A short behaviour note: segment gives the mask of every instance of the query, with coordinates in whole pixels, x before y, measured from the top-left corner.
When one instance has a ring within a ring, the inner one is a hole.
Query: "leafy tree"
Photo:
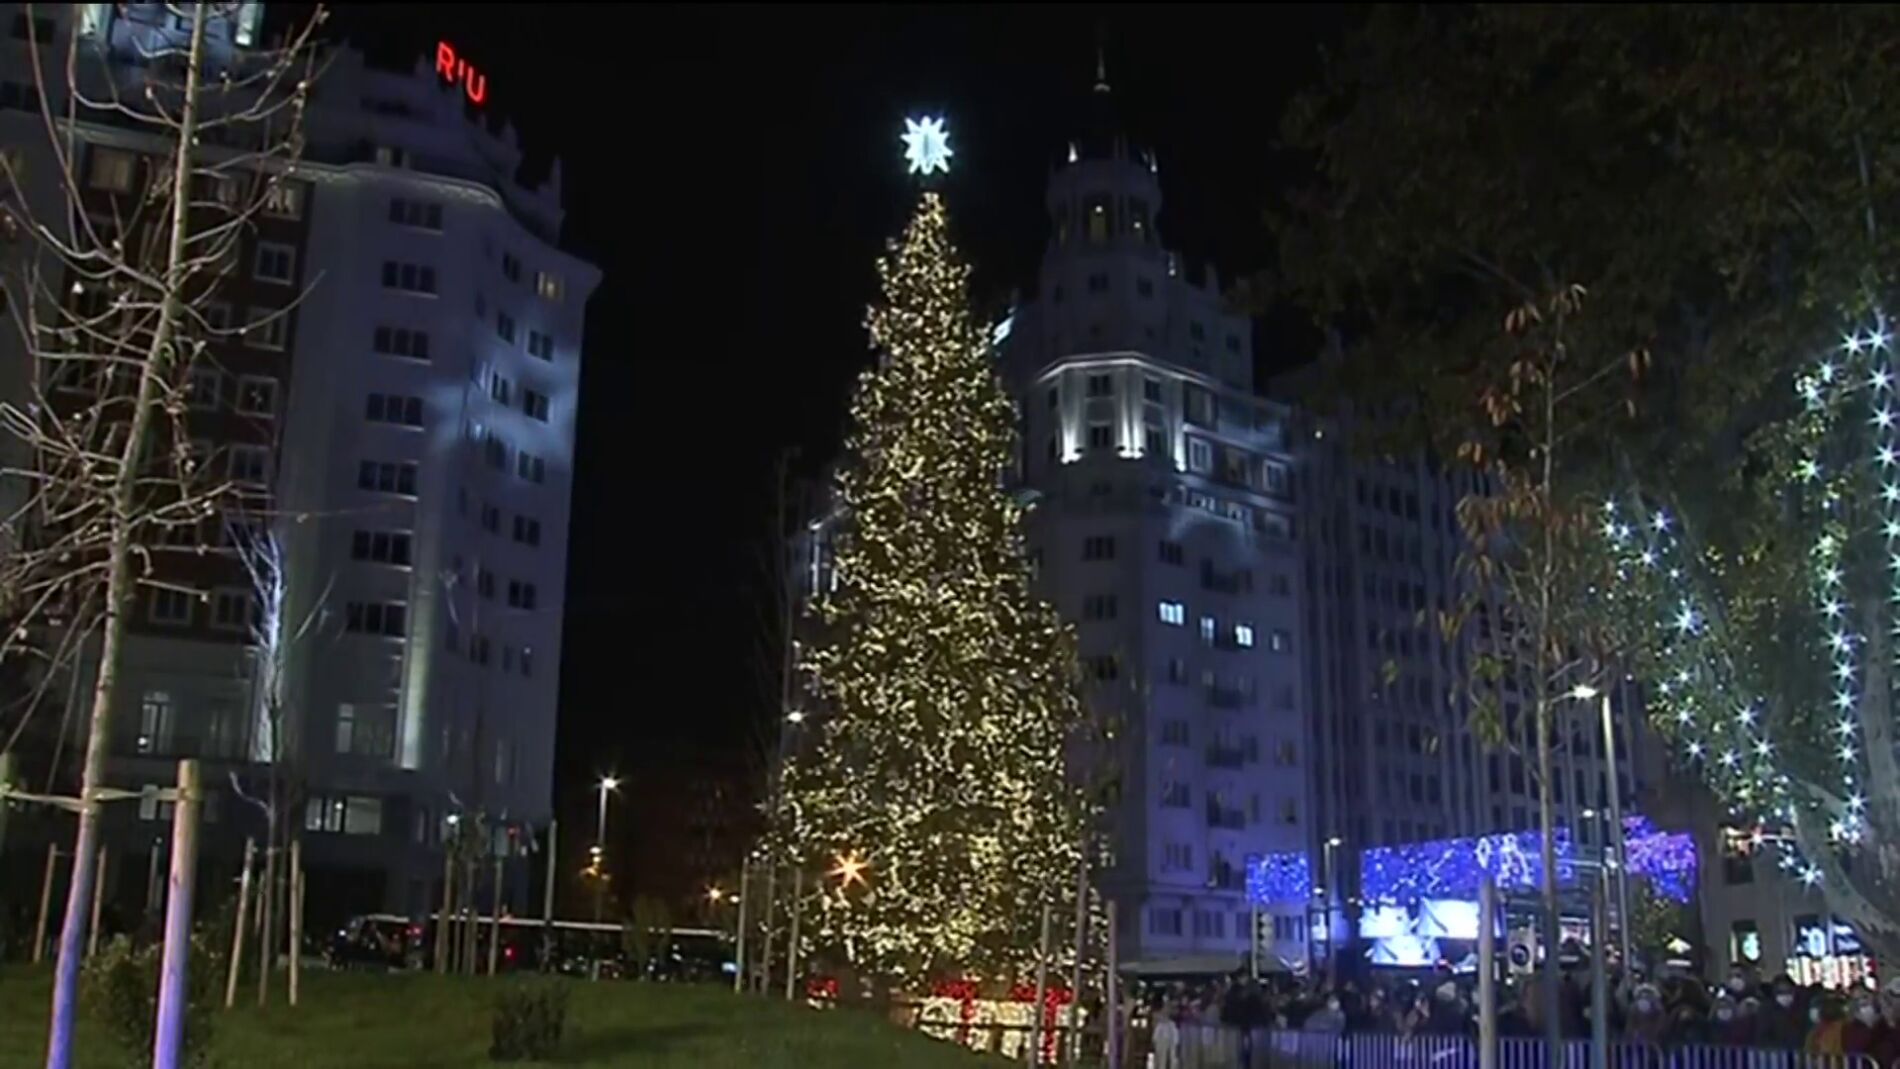
[[[810,931],[814,945],[869,975],[911,984],[944,970],[1005,971],[1034,955],[1041,902],[1072,893],[1084,816],[1079,792],[1064,776],[1064,745],[1080,719],[1078,674],[1072,636],[1051,607],[1032,595],[1020,504],[1003,483],[1015,453],[1015,411],[995,373],[967,296],[968,269],[950,242],[944,203],[926,192],[903,236],[879,266],[885,301],[869,312],[869,333],[885,357],[860,380],[838,493],[843,517],[836,549],[836,588],[819,601],[822,634],[799,652],[820,719],[812,751],[791,761],[786,782],[795,857],[832,868]]]
[[[1601,502],[1636,486],[1696,535],[1676,581],[1697,581],[1708,657],[1761,708],[1806,724],[1813,716],[1812,648],[1793,655],[1802,625],[1814,632],[1814,539],[1797,534],[1825,499],[1790,489],[1784,437],[1807,420],[1794,384],[1812,344],[1887,288],[1882,272],[1900,250],[1876,211],[1900,192],[1900,76],[1883,57],[1900,24],[1893,10],[1578,6],[1377,7],[1286,118],[1288,140],[1313,158],[1317,177],[1276,210],[1282,247],[1277,290],[1310,310],[1339,342],[1329,378],[1341,398],[1382,418],[1376,449],[1425,446],[1479,465],[1486,477],[1460,514],[1473,541],[1470,598],[1494,605],[1514,643],[1493,671],[1521,671],[1541,651],[1537,683],[1549,684],[1548,658],[1612,637],[1587,613],[1555,611],[1623,590],[1618,576],[1601,571]],[[1792,740],[1758,771],[1747,798],[1719,771],[1712,779],[1730,797],[1787,829],[1786,803],[1763,806],[1782,779],[1809,783]],[[1856,616],[1857,688],[1885,702],[1884,630]],[[1626,632],[1606,653],[1652,664],[1682,645],[1658,634]],[[1838,793],[1792,828],[1803,850],[1852,804]],[[1894,912],[1864,893],[1848,914],[1878,929]],[[1871,887],[1874,867],[1863,861],[1838,871]],[[1873,575],[1844,604],[1885,591]],[[1557,419],[1557,400],[1574,401],[1570,420]],[[1626,538],[1628,570],[1644,547]],[[1886,760],[1869,736],[1866,763]],[[1608,376],[1619,363],[1642,375]]]

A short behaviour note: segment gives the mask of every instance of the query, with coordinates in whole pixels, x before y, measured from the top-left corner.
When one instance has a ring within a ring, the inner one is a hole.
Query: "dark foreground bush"
[[[569,991],[566,985],[558,981],[531,981],[504,987],[497,996],[494,1007],[492,1042],[489,1054],[493,1061],[542,1061],[551,1058],[559,1047],[565,1024]]]

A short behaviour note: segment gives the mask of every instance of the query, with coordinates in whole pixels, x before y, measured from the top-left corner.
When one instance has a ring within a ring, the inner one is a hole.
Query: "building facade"
[[[1116,906],[1127,960],[1232,967],[1242,961],[1257,921],[1278,953],[1302,956],[1303,864],[1277,901],[1249,901],[1249,859],[1304,858],[1310,834],[1298,518],[1289,411],[1254,396],[1250,322],[1224,304],[1211,271],[1197,282],[1186,277],[1154,228],[1162,200],[1153,157],[1130,146],[1112,121],[1108,88],[1096,86],[1092,127],[1069,145],[1045,198],[1054,229],[1034,289],[1016,305],[998,349],[1023,420],[1023,482],[1036,497],[1029,533],[1042,591],[1078,629],[1091,711],[1113,738],[1108,752],[1085,756],[1083,773],[1106,791],[1109,856],[1102,859],[1098,884]]]
[[[514,853],[549,815],[582,312],[599,273],[559,249],[561,172],[524,186],[513,129],[492,130],[479,110],[488,86],[453,60],[388,72],[339,47],[309,94],[300,160],[264,163],[277,180],[204,308],[215,329],[191,369],[184,432],[239,492],[220,497],[217,514],[175,537],[186,553],[159,557],[165,584],[141,591],[123,664],[110,780],[120,788],[167,782],[177,757],[204,757],[214,791],[206,816],[232,826],[204,840],[213,859],[241,845],[271,759],[294,785],[286,818],[302,831],[314,908],[420,910],[436,898],[444,830],[477,813],[501,847]],[[136,51],[185,40],[191,26],[159,5],[86,4],[34,7],[41,60],[56,69],[73,34],[90,77],[137,84]],[[170,145],[146,132],[101,120],[80,125],[85,195],[134,196]],[[226,5],[207,31],[212,65],[240,71],[263,32],[263,4]],[[23,88],[0,89],[0,144],[34,162],[46,139]],[[108,834],[136,852],[162,833],[162,805],[111,813]],[[25,74],[24,5],[2,5],[0,19],[14,26],[0,69]],[[282,598],[259,599],[259,553],[282,578]],[[282,639],[274,655],[259,642],[259,612],[274,613]],[[280,672],[281,718],[272,719],[261,679]],[[209,157],[226,159],[241,149],[212,145]]]

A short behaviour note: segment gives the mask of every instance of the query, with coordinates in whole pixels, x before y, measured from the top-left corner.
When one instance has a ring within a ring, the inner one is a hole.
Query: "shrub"
[[[568,986],[557,980],[513,984],[503,988],[495,1000],[490,1059],[496,1061],[542,1061],[551,1058],[558,1048],[564,1030],[569,992]]]
[[[113,938],[83,968],[81,993],[93,1016],[119,1046],[127,1067],[151,1066],[162,950],[161,944],[136,945],[123,935]],[[203,935],[193,934],[189,959],[182,1054],[186,1065],[205,1065],[212,1032],[212,1012],[221,977],[220,960]]]

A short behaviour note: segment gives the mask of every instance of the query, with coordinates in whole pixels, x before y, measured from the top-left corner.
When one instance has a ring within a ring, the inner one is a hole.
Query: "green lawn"
[[[871,1015],[849,1010],[822,1012],[702,986],[575,982],[559,1065],[659,1069],[763,1069],[770,1067],[978,1069],[1003,1065],[889,1025]],[[492,980],[437,977],[431,974],[380,975],[316,972],[307,974],[301,1008],[242,1009],[218,1016],[214,1062],[229,1069],[289,1069],[487,1066]],[[0,967],[0,1069],[42,1066],[49,970]],[[118,1052],[97,1029],[82,1019],[79,1068],[122,1066]]]

